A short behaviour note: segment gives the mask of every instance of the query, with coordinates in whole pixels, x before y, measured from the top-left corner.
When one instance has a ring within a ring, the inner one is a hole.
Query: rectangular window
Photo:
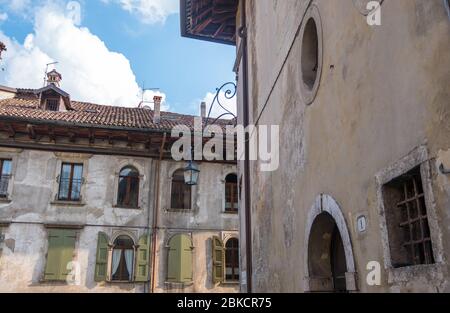
[[[65,281],[70,271],[68,264],[72,262],[76,239],[76,230],[58,229],[49,229],[48,246],[47,261],[44,275],[44,279],[48,281]]]
[[[237,183],[226,183],[226,212],[238,212],[238,208]]]
[[[48,99],[46,100],[47,104],[46,106],[47,110],[52,111],[58,111],[59,107],[59,100],[57,99]]]
[[[0,198],[7,198],[8,196],[8,191],[9,183],[11,175],[12,167],[12,162],[11,160],[7,160],[1,159],[0,162]]]
[[[386,212],[386,218],[388,229],[389,244],[391,253],[392,265],[396,268],[434,263],[433,251],[424,190],[423,189],[420,166],[397,178],[383,186],[383,195]]]
[[[181,170],[175,172],[172,179],[171,202],[171,209],[180,210],[191,210],[191,204],[192,190],[191,186],[186,185],[184,178],[184,174],[182,170]]]
[[[81,201],[81,189],[83,178],[83,164],[63,163],[62,166],[59,182],[60,181],[59,187],[58,200],[63,201]]]

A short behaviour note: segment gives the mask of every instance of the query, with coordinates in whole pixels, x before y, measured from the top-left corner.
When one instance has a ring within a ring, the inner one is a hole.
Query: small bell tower
[[[48,73],[47,74],[47,85],[48,85],[52,84],[58,87],[60,87],[61,81],[63,76],[54,69]]]

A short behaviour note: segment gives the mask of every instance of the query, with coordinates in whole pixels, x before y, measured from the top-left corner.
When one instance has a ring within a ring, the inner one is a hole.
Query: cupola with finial
[[[54,85],[58,87],[60,87],[60,83],[62,79],[62,75],[59,73],[54,69],[53,70],[47,73],[47,85],[53,84]]]

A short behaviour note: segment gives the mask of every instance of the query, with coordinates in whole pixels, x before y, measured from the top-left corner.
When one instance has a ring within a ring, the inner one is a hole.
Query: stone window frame
[[[114,174],[114,187],[112,203],[114,208],[130,210],[142,210],[144,207],[144,200],[147,196],[144,188],[147,181],[147,177],[143,166],[133,160],[129,159],[130,160],[125,160],[121,161],[115,169]],[[139,185],[138,204],[138,208],[133,208],[125,207],[118,205],[118,195],[119,179],[120,173],[126,166],[131,166],[135,168],[139,171]]]
[[[79,154],[73,153],[55,153],[57,160],[56,164],[52,189],[52,194],[51,205],[68,206],[85,206],[86,204],[85,198],[87,185],[88,183],[89,161],[92,155]],[[61,168],[64,163],[70,163],[81,164],[83,165],[82,182],[79,201],[63,201],[58,199],[59,193],[59,187],[60,185],[59,178],[61,174]]]
[[[120,229],[121,230],[112,230],[109,235],[108,250],[107,269],[106,282],[113,284],[134,284],[135,282],[136,265],[137,259],[137,253],[139,246],[139,237],[137,231]],[[121,236],[126,236],[130,238],[133,242],[134,253],[133,258],[133,271],[131,275],[131,281],[118,281],[112,280],[112,260],[115,240]]]
[[[226,248],[226,243],[231,239],[237,239],[239,243],[239,254],[241,253],[241,239],[238,231],[222,231],[220,237],[222,241],[224,252]],[[230,285],[239,285],[241,281],[228,281],[227,282],[225,273],[226,269],[226,267],[225,258],[223,267],[224,273],[224,281],[220,284],[225,286]],[[241,262],[239,262],[239,273],[240,277],[242,275],[241,266]],[[240,258],[241,260],[240,255],[239,255],[239,260]]]
[[[422,277],[430,278],[435,276],[436,272],[442,273],[444,264],[442,234],[441,229],[439,225],[432,185],[431,170],[431,166],[427,147],[423,145],[415,149],[406,156],[376,174],[377,192],[378,212],[379,218],[384,260],[384,266],[388,274],[388,283],[391,284],[418,280]],[[394,268],[392,262],[389,238],[383,195],[383,187],[390,182],[408,172],[419,166],[420,168],[423,188],[425,196],[425,200],[435,263],[403,267],[399,268]]]
[[[316,5],[312,5],[308,10],[305,15],[300,29],[300,62],[300,84],[301,94],[304,101],[306,105],[311,105],[314,101],[316,97],[321,83],[323,66],[323,29],[321,16],[318,8]],[[318,62],[317,75],[312,89],[306,86],[305,82],[303,80],[302,60],[303,58],[303,41],[305,33],[306,27],[311,18],[314,20],[317,32],[318,46]]]
[[[15,177],[17,171],[18,159],[20,154],[23,150],[4,148],[0,148],[0,159],[6,159],[11,160],[11,174],[9,179],[8,186],[7,197],[5,198],[0,198],[0,205],[5,203],[8,204],[12,202],[13,201],[12,197],[14,189],[14,185]]]
[[[201,172],[200,173],[197,185],[191,186],[191,208],[188,210],[183,210],[171,208],[172,204],[172,187],[173,175],[179,170],[184,170],[184,166],[178,164],[174,166],[169,170],[169,175],[167,180],[168,182],[168,197],[166,200],[168,201],[166,207],[164,211],[171,213],[190,214],[194,214],[198,213],[199,209],[198,205],[196,204],[197,196],[201,174]],[[198,168],[201,170],[201,164]]]

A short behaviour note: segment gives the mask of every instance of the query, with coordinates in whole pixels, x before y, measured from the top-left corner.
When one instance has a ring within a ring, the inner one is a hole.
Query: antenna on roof
[[[161,89],[159,88],[145,88],[145,81],[142,85],[141,90],[141,97],[142,95],[141,101],[138,106],[138,108],[149,108],[151,107],[145,104],[152,104],[155,102],[151,101],[145,100],[145,92],[148,91],[158,91]]]
[[[48,69],[50,65],[55,65],[59,63],[59,62],[56,61],[56,62],[47,63],[46,66],[46,68],[44,76],[44,82],[43,86],[45,87],[47,83],[47,79]]]

